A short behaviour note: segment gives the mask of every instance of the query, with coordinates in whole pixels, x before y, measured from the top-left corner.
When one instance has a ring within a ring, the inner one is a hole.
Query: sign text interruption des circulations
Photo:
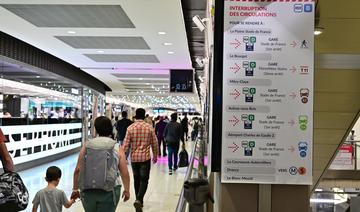
[[[276,17],[278,13],[274,12],[268,12],[266,7],[258,6],[230,6],[229,11],[229,16],[249,17]]]

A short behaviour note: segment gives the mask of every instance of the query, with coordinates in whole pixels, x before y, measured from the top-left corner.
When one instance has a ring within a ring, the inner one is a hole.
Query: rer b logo
[[[301,4],[295,4],[294,7],[294,11],[295,13],[299,13],[303,12],[303,5]]]

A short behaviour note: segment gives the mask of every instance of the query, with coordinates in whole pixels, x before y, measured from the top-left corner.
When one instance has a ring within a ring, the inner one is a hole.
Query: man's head
[[[54,182],[57,187],[58,184],[62,174],[60,169],[59,168],[55,166],[52,166],[48,168],[46,172],[46,178],[45,178],[48,183],[53,182]]]
[[[127,112],[126,111],[122,111],[122,118],[127,118]]]
[[[138,108],[135,113],[136,115],[136,119],[140,119],[144,120],[145,118],[145,109],[141,108]]]
[[[172,113],[171,116],[171,120],[176,122],[177,120],[177,113]]]
[[[104,137],[109,137],[113,135],[113,127],[110,119],[104,116],[101,116],[95,119],[95,129],[98,135]]]

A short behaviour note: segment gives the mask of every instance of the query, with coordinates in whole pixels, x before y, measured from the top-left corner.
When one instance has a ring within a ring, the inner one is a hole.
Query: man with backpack
[[[115,140],[112,139],[113,127],[110,119],[104,116],[102,116],[95,119],[95,128],[97,135],[99,136],[85,143],[80,151],[77,164],[75,169],[73,183],[73,191],[70,199],[75,199],[81,197],[82,204],[86,212],[92,211],[101,212],[115,212],[118,203],[120,198],[121,182],[119,176],[121,177],[124,188],[122,195],[125,202],[130,198],[129,188],[130,180],[125,157],[124,151]]]
[[[126,152],[131,144],[131,164],[133,172],[135,192],[136,196],[136,201],[134,202],[134,206],[137,212],[141,212],[143,207],[143,199],[146,192],[148,186],[148,182],[150,174],[151,161],[150,148],[151,147],[153,155],[152,162],[157,163],[158,146],[156,137],[153,126],[149,124],[144,121],[145,117],[145,110],[142,108],[138,108],[135,113],[136,113],[136,117],[135,123],[128,127],[124,141],[124,149]]]

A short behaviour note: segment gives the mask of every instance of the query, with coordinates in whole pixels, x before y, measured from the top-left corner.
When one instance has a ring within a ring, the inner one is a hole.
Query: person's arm
[[[182,136],[183,134],[183,129],[181,125],[179,125],[179,127],[180,137],[179,135],[181,142],[182,140],[183,145],[184,143],[184,136]]]
[[[39,193],[37,192],[32,202],[33,203],[32,212],[37,212],[38,206],[40,202]]]
[[[166,124],[163,134],[164,140],[166,138],[167,132],[168,124]]]
[[[126,132],[123,143],[123,148],[124,152],[127,152],[129,148],[130,142],[130,136],[131,138],[129,131],[129,129],[127,129]]]
[[[7,149],[5,142],[0,141],[0,154],[2,161],[2,162],[4,169],[5,172],[15,172],[14,167],[12,159]]]
[[[76,167],[74,171],[73,182],[73,191],[71,195],[71,199],[77,200],[75,199],[79,198],[78,183],[79,173],[80,175],[81,162],[84,156],[86,148],[86,145],[84,144],[80,151]]]
[[[153,129],[151,129],[150,134],[151,132],[151,137],[150,135],[151,140],[150,143],[151,141],[151,146],[153,154],[153,163],[156,163],[157,162],[158,148],[158,144],[157,139],[155,133]]]
[[[70,199],[70,201],[68,200],[66,195],[64,191],[62,191],[62,200],[61,200],[63,205],[64,205],[65,208],[70,208],[75,201],[74,199]]]
[[[38,205],[35,205],[34,203],[32,210],[32,212],[37,212]]]
[[[71,200],[66,203],[65,203],[64,207],[66,208],[70,208],[75,202],[74,198],[73,200],[72,198]]]
[[[125,203],[130,197],[130,190],[129,192],[130,186],[130,178],[128,170],[126,161],[126,157],[124,151],[122,147],[120,147],[119,150],[119,162],[118,166],[120,171],[120,175],[123,183],[124,189],[122,196]]]
[[[157,136],[159,128],[159,123],[156,123],[155,126],[155,133]]]

